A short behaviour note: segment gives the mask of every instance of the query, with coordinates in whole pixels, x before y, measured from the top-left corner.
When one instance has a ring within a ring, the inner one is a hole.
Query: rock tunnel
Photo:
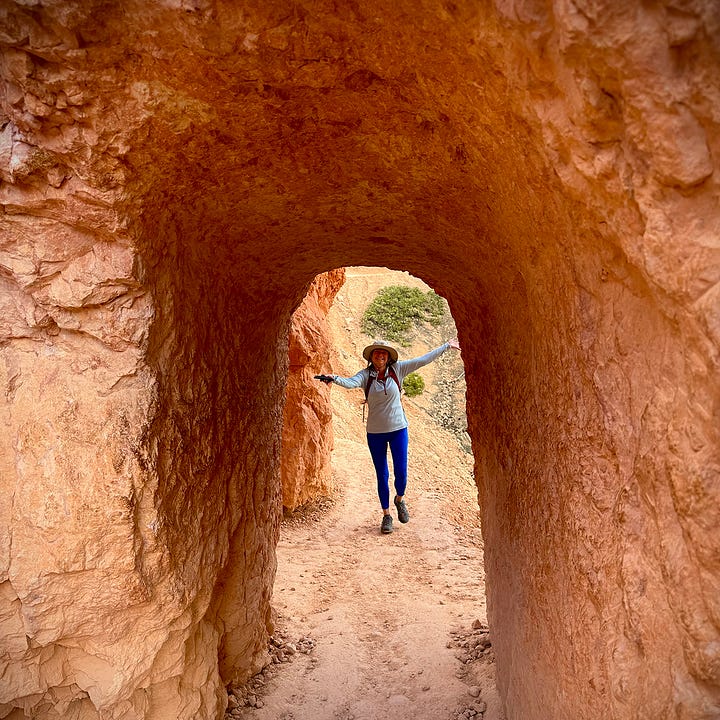
[[[468,383],[467,408],[482,515],[490,621],[496,633],[498,680],[508,718],[717,718],[720,714],[719,290],[720,12],[713,0],[630,1],[454,0],[246,2],[159,0],[117,2],[47,0],[1,5],[2,51],[0,321],[3,384],[0,528],[1,718],[216,718],[225,706],[224,684],[257,671],[266,642],[281,504],[278,471],[290,317],[317,274],[348,265],[370,265],[410,271],[447,299],[459,330]]]

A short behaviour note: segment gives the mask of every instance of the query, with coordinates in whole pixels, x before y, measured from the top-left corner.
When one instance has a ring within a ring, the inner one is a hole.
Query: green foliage
[[[405,377],[403,381],[403,388],[408,397],[412,397],[420,394],[424,391],[425,385],[423,378],[417,372],[412,372]]]
[[[445,312],[445,305],[443,299],[431,290],[425,293],[418,288],[399,286],[388,286],[381,289],[365,311],[361,324],[362,331],[369,336],[399,343],[403,345],[409,344],[410,332],[418,323],[427,322],[436,326],[442,322]]]

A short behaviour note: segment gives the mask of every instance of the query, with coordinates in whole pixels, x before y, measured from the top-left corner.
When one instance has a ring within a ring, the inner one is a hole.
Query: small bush
[[[420,394],[424,391],[425,385],[423,378],[417,372],[412,372],[405,377],[403,381],[403,388],[407,396],[410,397],[416,396]]]
[[[371,337],[377,337],[405,345],[409,344],[410,331],[419,323],[426,322],[437,326],[442,322],[445,312],[445,305],[443,299],[431,290],[426,293],[419,289],[401,286],[387,286],[379,291],[364,313],[361,324],[362,332]]]

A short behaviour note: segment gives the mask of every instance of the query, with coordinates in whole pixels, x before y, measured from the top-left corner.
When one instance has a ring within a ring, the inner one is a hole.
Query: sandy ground
[[[275,636],[268,655],[272,661],[262,674],[235,693],[240,701],[231,716],[261,720],[371,720],[394,716],[432,720],[479,717],[503,720],[495,683],[494,657],[487,625],[481,539],[476,491],[472,478],[472,459],[456,436],[433,421],[431,391],[420,401],[404,400],[410,425],[409,483],[406,498],[412,519],[404,526],[395,518],[393,534],[380,534],[381,513],[362,424],[361,393],[332,388],[336,436],[333,462],[336,491],[332,497],[308,507],[283,521],[273,602],[277,614]],[[397,278],[367,269],[352,270],[333,311],[338,353],[336,372],[347,374],[360,368],[358,358],[365,339],[358,333],[356,312],[349,309],[384,284],[397,284]],[[405,351],[406,357],[426,351],[431,345]]]

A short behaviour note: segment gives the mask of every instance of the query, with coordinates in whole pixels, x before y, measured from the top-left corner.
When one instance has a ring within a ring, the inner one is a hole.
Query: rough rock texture
[[[226,702],[222,686],[255,670],[270,626],[269,600],[281,503],[279,460],[290,317],[314,276],[337,267],[367,264],[409,270],[447,297],[459,329],[468,383],[468,420],[476,461],[486,547],[488,598],[501,689],[509,718],[714,718],[720,713],[719,251],[720,11],[716,0],[494,0],[231,2],[212,0],[45,1],[1,4],[0,239],[2,416],[0,538],[1,716],[23,707],[33,718],[211,718]]]
[[[310,500],[331,494],[333,490],[330,457],[333,444],[332,413],[329,404],[329,387],[314,379],[313,375],[331,372],[331,360],[330,333],[326,318],[334,297],[343,285],[345,272],[342,268],[318,276],[313,282],[301,305],[293,314],[289,339],[287,390],[283,422],[281,462],[282,502],[284,510],[292,511]]]

